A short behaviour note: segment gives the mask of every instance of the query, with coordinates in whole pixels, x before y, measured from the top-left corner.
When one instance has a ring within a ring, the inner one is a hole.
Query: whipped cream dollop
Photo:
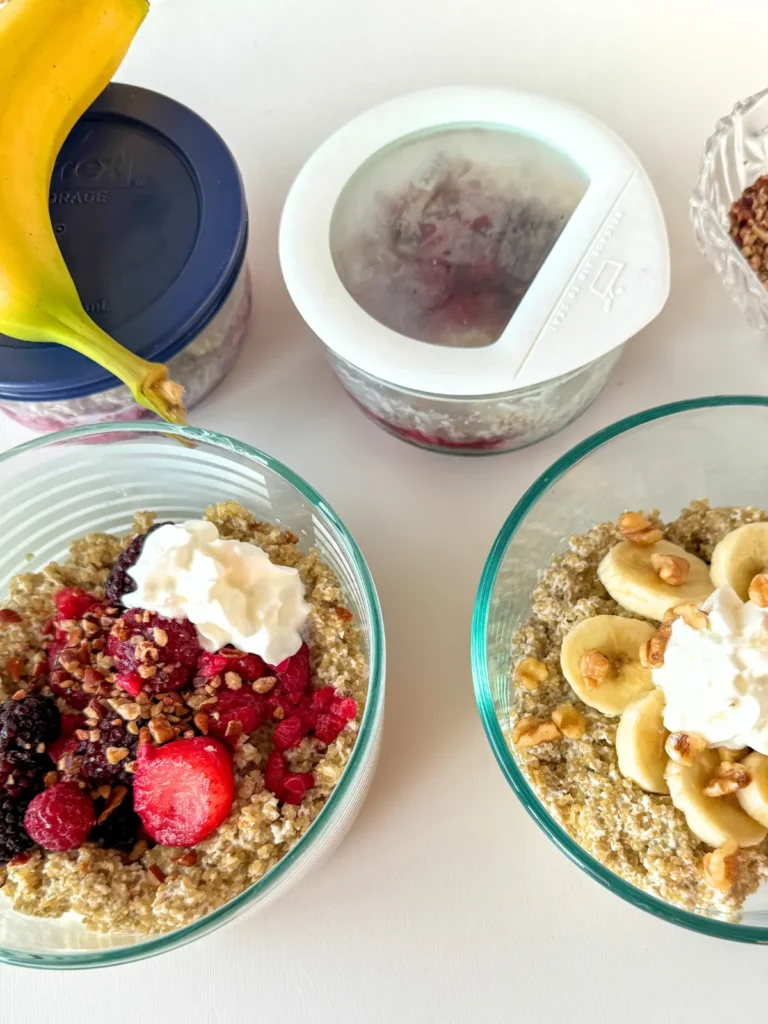
[[[729,585],[717,589],[700,607],[708,614],[708,625],[697,631],[678,618],[672,623],[671,634],[665,649],[663,666],[652,672],[653,682],[663,690],[665,697],[664,726],[673,732],[695,733],[703,737],[713,746],[723,746],[734,749],[747,746],[768,755],[768,611],[750,602],[743,602]]]
[[[228,644],[246,652],[256,654],[270,665],[276,665],[297,652],[303,642],[300,633],[307,621],[311,609],[304,599],[304,587],[296,569],[274,564],[260,547],[251,543],[220,538],[216,525],[205,521],[189,521],[182,524],[166,524],[148,535],[138,560],[128,571],[138,588],[123,597],[126,607],[142,607],[172,619],[187,619],[195,625],[202,649],[212,652]]]

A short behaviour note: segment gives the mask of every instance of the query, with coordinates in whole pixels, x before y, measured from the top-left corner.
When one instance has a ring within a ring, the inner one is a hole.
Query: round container
[[[744,438],[762,436],[768,428],[768,397],[706,397],[658,407],[619,421],[582,442],[550,466],[520,499],[501,529],[484,568],[474,610],[471,647],[475,694],[486,733],[502,772],[524,807],[555,845],[591,877],[622,898],[664,920],[711,935],[747,942],[768,943],[768,887],[764,886],[748,899],[740,920],[681,909],[628,883],[586,852],[549,813],[530,786],[511,751],[510,716],[514,693],[511,681],[511,636],[530,616],[532,591],[551,556],[566,549],[568,536],[585,532],[599,522],[614,521],[624,508],[659,508],[663,520],[674,518],[693,499],[706,496],[713,506],[766,506],[764,478],[755,460],[755,445],[745,445]]]
[[[430,90],[393,100],[353,120],[324,143],[303,167],[286,201],[280,232],[280,259],[287,286],[301,314],[323,342],[341,383],[369,416],[398,437],[433,450],[471,455],[524,447],[560,429],[589,405],[604,385],[624,343],[661,310],[669,290],[668,249],[662,215],[650,182],[632,152],[604,126],[579,110],[540,97],[490,88]]]
[[[89,931],[71,916],[59,919],[32,918],[13,912],[0,893],[0,961],[39,968],[78,968],[112,965],[164,952],[207,933],[245,911],[264,906],[330,853],[355,819],[372,779],[379,747],[383,716],[385,657],[383,622],[375,588],[362,554],[338,516],[311,487],[276,460],[231,438],[195,428],[173,427],[164,423],[118,423],[70,430],[27,443],[0,456],[0,520],[4,540],[0,556],[0,593],[6,593],[10,578],[21,570],[34,571],[65,554],[72,540],[95,531],[128,533],[136,509],[154,510],[160,519],[197,519],[209,504],[224,497],[240,502],[261,519],[281,524],[297,534],[302,550],[315,549],[341,580],[345,601],[359,625],[369,664],[369,688],[366,708],[350,761],[320,815],[294,847],[269,873],[233,900],[195,923],[158,937],[101,934]]]
[[[162,95],[130,86],[111,84],[71,131],[56,162],[50,187],[50,210],[57,239],[87,312],[100,326],[130,350],[148,360],[167,364],[171,378],[184,387],[187,409],[195,406],[228,374],[246,337],[251,308],[250,280],[245,260],[248,220],[243,187],[235,161],[219,135],[193,111]],[[17,421],[39,431],[53,431],[65,427],[118,420],[155,418],[149,411],[135,404],[128,388],[97,364],[63,346],[19,341],[0,335],[0,408]]]
[[[759,177],[768,173],[768,88],[735,105],[731,113],[720,120],[705,146],[697,182],[690,201],[690,211],[698,247],[715,268],[726,291],[744,315],[751,328],[768,334],[768,291],[731,237],[729,215],[732,204]]]

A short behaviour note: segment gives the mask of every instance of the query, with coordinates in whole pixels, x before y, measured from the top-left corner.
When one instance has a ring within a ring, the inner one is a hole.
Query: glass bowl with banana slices
[[[472,662],[478,708],[498,763],[520,801],[553,842],[592,877],[624,899],[668,921],[712,935],[749,942],[768,942],[768,493],[752,441],[768,429],[768,397],[717,396],[658,407],[620,421],[579,444],[550,467],[517,503],[491,550],[478,591],[472,630]]]

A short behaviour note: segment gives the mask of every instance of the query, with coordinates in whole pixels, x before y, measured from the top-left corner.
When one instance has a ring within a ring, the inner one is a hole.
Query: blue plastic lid
[[[91,318],[126,347],[149,361],[166,362],[195,338],[225,300],[243,263],[247,236],[247,212],[244,191],[236,163],[220,136],[202,119],[186,107],[156,92],[112,83],[84,115],[67,138],[55,166],[50,190],[50,210],[59,245]],[[102,391],[121,383],[97,364],[61,345],[20,342],[0,334],[0,395],[2,399],[28,401],[65,400]]]

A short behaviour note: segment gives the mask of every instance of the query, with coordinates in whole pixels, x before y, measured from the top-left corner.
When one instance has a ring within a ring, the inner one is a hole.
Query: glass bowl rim
[[[768,408],[768,397],[753,395],[721,395],[703,397],[670,403],[648,409],[617,421],[591,435],[570,449],[541,474],[520,498],[507,518],[493,544],[482,573],[474,607],[471,631],[471,661],[476,702],[485,732],[499,767],[524,808],[547,836],[567,857],[593,879],[626,901],[666,921],[703,934],[742,942],[768,944],[768,926],[753,927],[702,916],[667,903],[624,880],[585,851],[548,812],[523,775],[508,747],[494,709],[486,655],[487,626],[492,596],[498,573],[507,550],[518,529],[544,493],[579,462],[606,443],[640,426],[678,414],[709,408],[742,406]]]
[[[144,959],[181,946],[221,926],[252,901],[257,894],[270,891],[281,882],[293,865],[313,847],[317,848],[334,821],[334,810],[367,763],[375,742],[383,704],[385,669],[384,625],[380,604],[372,576],[360,549],[341,519],[329,504],[302,478],[278,460],[251,446],[226,435],[201,428],[157,422],[132,421],[96,424],[72,428],[33,439],[0,454],[0,466],[16,456],[65,441],[111,434],[147,432],[202,442],[245,457],[252,462],[276,473],[292,486],[335,527],[340,537],[342,549],[361,585],[364,603],[371,622],[368,692],[365,711],[349,762],[317,818],[282,859],[260,879],[225,904],[188,925],[128,946],[80,952],[76,950],[59,953],[43,952],[37,953],[0,946],[0,963],[42,969],[64,970],[110,966]]]

